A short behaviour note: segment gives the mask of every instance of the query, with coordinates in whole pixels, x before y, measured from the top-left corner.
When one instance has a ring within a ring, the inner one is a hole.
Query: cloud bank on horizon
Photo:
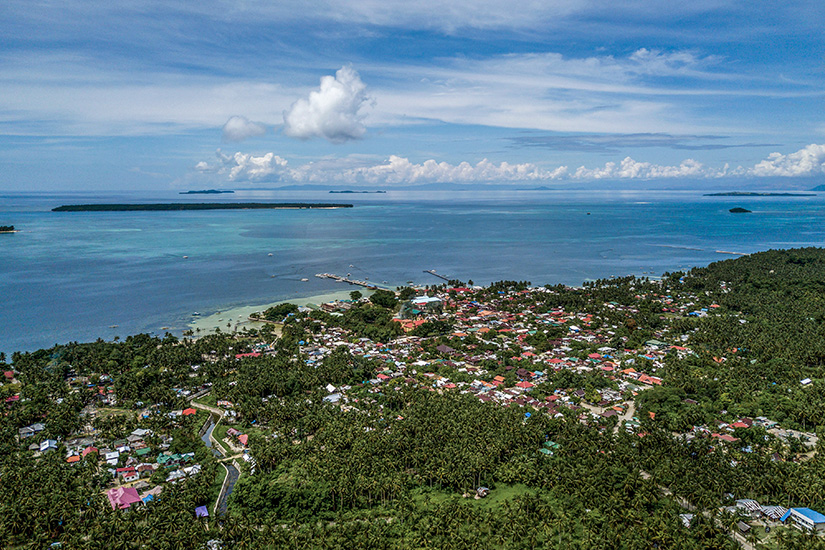
[[[333,0],[314,3],[222,0],[108,3],[101,0],[7,0],[0,30],[5,38],[0,64],[0,160],[7,168],[0,189],[109,187],[112,180],[130,188],[172,186],[195,173],[219,181],[358,182],[395,183],[637,180],[662,178],[809,177],[823,174],[825,72],[820,69],[825,47],[825,3],[815,0],[789,0],[763,11],[733,0],[665,4],[651,0],[631,0],[619,6],[583,0],[532,1],[456,0],[447,7],[432,0]],[[203,161],[224,143],[254,142],[254,149]]]
[[[648,162],[640,162],[628,157],[618,162],[608,162],[597,168],[580,167],[572,171],[565,165],[546,170],[530,163],[513,164],[506,162],[496,164],[485,158],[474,165],[466,161],[455,164],[430,159],[420,163],[413,163],[409,159],[393,155],[381,164],[352,166],[352,159],[328,159],[322,163],[309,163],[292,168],[287,160],[271,152],[259,156],[238,152],[228,156],[218,149],[216,162],[211,164],[203,160],[194,167],[196,171],[221,177],[227,182],[277,183],[333,183],[410,185],[432,183],[480,183],[576,181],[605,180],[649,180],[682,178],[707,179],[731,177],[803,177],[825,174],[825,144],[810,144],[804,148],[786,155],[776,152],[751,167],[739,167],[732,169],[726,165],[721,168],[712,168],[692,159],[686,159],[677,165],[660,165]]]

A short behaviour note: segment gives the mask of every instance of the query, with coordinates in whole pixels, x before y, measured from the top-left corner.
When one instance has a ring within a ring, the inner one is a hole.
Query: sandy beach
[[[196,332],[200,329],[199,335],[207,334],[213,332],[219,327],[222,331],[237,331],[246,328],[259,328],[264,324],[260,322],[254,322],[249,319],[250,314],[263,311],[270,307],[284,303],[292,303],[302,307],[311,304],[316,306],[329,301],[350,299],[350,293],[354,290],[360,290],[364,296],[369,296],[372,292],[368,290],[348,287],[348,289],[334,292],[291,299],[262,304],[230,308],[216,312],[212,314],[195,317],[188,328]]]

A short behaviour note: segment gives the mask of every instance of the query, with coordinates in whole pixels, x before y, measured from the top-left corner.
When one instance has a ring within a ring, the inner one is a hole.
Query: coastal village
[[[618,326],[596,314],[557,308],[539,312],[535,305],[538,296],[555,291],[551,288],[525,286],[492,292],[480,286],[445,286],[415,289],[399,302],[393,322],[400,327],[400,336],[382,343],[320,320],[310,338],[302,341],[294,359],[316,366],[338,349],[376,365],[374,376],[357,384],[325,385],[323,401],[344,411],[355,411],[372,396],[403,386],[427,392],[468,394],[491,407],[521,408],[525,416],[547,415],[614,433],[624,432],[644,439],[648,425],[657,422],[656,412],[638,406],[645,393],[664,385],[662,374],[669,357],[683,358],[695,354],[689,334],[674,334],[667,325],[639,344],[626,348],[626,337],[617,338]],[[227,497],[239,475],[255,475],[255,460],[249,446],[249,433],[277,437],[278,427],[249,423],[226,395],[213,394],[210,383],[173,388],[188,407],[161,413],[158,404],[135,403],[135,428],[115,434],[100,428],[99,418],[122,412],[108,372],[95,379],[73,375],[64,380],[73,392],[94,392],[95,400],[83,410],[83,425],[73,436],[62,441],[44,437],[49,419],[18,428],[18,442],[36,460],[50,453],[64,452],[66,463],[94,462],[111,477],[104,495],[112,509],[127,511],[162,497],[166,486],[199,478],[202,468],[193,449],[180,449],[171,433],[183,428],[197,432],[203,442],[226,467],[217,500],[190,512],[201,518],[225,513]],[[734,465],[742,453],[768,453],[772,461],[806,461],[815,454],[818,440],[814,432],[788,429],[770,418],[739,416],[720,410],[717,421],[672,432],[672,437],[686,440],[705,438],[726,451]],[[743,542],[749,531],[759,528],[764,535],[773,529],[791,527],[814,533],[825,533],[825,512],[778,502],[760,502],[731,494],[726,502],[719,502],[719,513],[734,515],[737,523],[730,534]],[[659,305],[663,317],[713,317],[719,306],[695,296],[644,296]],[[275,342],[238,333],[239,347],[227,356],[205,355],[201,364],[192,364],[191,380],[202,381],[196,374],[203,364],[230,359],[238,363],[279,352]],[[338,300],[315,307],[302,307],[281,321],[323,310],[332,320],[371,298],[354,294],[352,300]],[[548,440],[536,452],[551,461],[562,445]],[[634,304],[604,303],[603,311],[634,313]],[[682,522],[688,530],[694,517],[692,503],[683,500]],[[8,369],[3,376],[7,388],[18,388],[17,372]],[[14,408],[22,400],[20,392],[4,397],[6,409]],[[759,429],[766,443],[756,448],[747,432]],[[423,336],[420,331],[428,326],[448,327],[447,332]],[[698,405],[693,399],[683,399],[685,408]],[[571,385],[559,386],[557,380],[571,380]],[[490,490],[481,486],[477,499]],[[720,365],[729,358],[713,357]]]

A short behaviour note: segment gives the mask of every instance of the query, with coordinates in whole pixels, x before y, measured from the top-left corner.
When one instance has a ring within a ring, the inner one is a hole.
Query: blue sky
[[[676,6],[650,0],[605,2],[587,0],[407,2],[380,0],[315,1],[198,1],[5,0],[0,10],[0,189],[8,191],[265,187],[300,184],[388,186],[432,183],[574,185],[670,180],[721,182],[774,181],[804,189],[825,173],[825,43],[825,3],[815,0],[746,2],[697,0]]]

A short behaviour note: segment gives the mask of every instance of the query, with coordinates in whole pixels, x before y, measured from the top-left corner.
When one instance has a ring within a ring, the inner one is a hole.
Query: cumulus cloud
[[[202,173],[212,173],[225,176],[229,181],[238,182],[247,181],[256,182],[280,180],[287,171],[287,160],[270,152],[260,156],[245,153],[237,152],[232,155],[226,155],[220,149],[216,153],[218,161],[214,165],[203,161],[196,164],[195,170]]]
[[[336,72],[335,76],[322,76],[319,89],[310,93],[308,97],[297,100],[284,114],[284,133],[288,136],[304,140],[316,137],[322,137],[334,143],[341,143],[362,137],[366,130],[363,121],[366,115],[361,113],[362,108],[371,103],[366,87],[355,70],[350,66],[344,66]]]
[[[222,129],[223,139],[230,142],[239,142],[253,137],[257,137],[266,134],[266,129],[264,125],[251,121],[243,116],[232,116],[225,124]]]
[[[565,166],[546,168],[530,163],[495,163],[485,159],[475,164],[464,161],[456,164],[430,159],[417,164],[404,157],[393,155],[379,164],[359,157],[330,158],[293,167],[289,166],[287,160],[271,152],[258,156],[240,152],[229,155],[217,151],[217,163],[199,162],[195,167],[195,171],[223,176],[229,181],[309,183],[353,183],[397,185],[410,185],[430,183],[489,183],[553,181],[634,180],[646,180],[688,178],[710,178],[756,176],[807,176],[825,173],[825,145],[812,144],[796,152],[788,154],[773,153],[751,168],[739,167],[732,169],[727,163],[720,168],[709,167],[694,159],[685,159],[678,164],[666,165],[640,161],[627,157],[618,162],[607,162],[602,167],[590,168],[583,166],[571,171]]]
[[[811,144],[791,154],[784,155],[778,152],[771,153],[768,158],[760,162],[748,171],[750,175],[759,176],[783,176],[787,177],[816,175],[825,173],[825,144]]]
[[[344,176],[352,181],[362,181],[370,183],[386,182],[391,184],[406,183],[459,183],[544,180],[557,179],[567,171],[566,167],[560,167],[550,172],[541,169],[531,163],[513,164],[505,162],[496,164],[485,159],[473,165],[465,161],[455,165],[445,162],[438,162],[432,159],[419,164],[412,163],[409,159],[393,155],[385,163],[373,166],[351,169],[345,172]]]
[[[636,161],[630,157],[626,157],[620,163],[608,162],[602,168],[588,169],[583,166],[577,169],[571,176],[575,179],[645,179],[691,177],[719,177],[726,174],[726,169],[720,170],[706,167],[701,163],[692,159],[686,159],[677,166],[660,165]]]

